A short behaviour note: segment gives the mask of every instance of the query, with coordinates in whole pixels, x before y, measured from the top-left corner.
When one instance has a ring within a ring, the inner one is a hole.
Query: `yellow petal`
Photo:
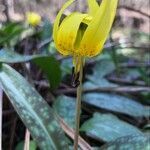
[[[63,6],[59,12],[55,20],[53,30],[53,37],[55,42],[57,38],[57,33],[59,26],[61,17],[64,11],[68,6],[69,8],[69,4],[70,5],[76,0],[68,0]]]
[[[78,31],[78,30],[83,19],[88,15],[84,14],[83,14],[76,12],[74,13],[73,13],[65,18],[62,22],[57,32],[57,39],[55,41],[56,45],[57,43],[57,48],[60,53],[64,55],[75,54],[75,43],[77,39]]]
[[[80,49],[79,50],[82,55],[89,56],[94,56],[101,52],[101,51],[106,40],[109,32],[110,30],[115,16],[118,0],[103,0],[99,9],[96,14],[93,18],[91,22],[89,24],[85,32],[80,45]]]
[[[96,0],[88,0],[89,12],[89,14],[93,16],[93,14],[94,16],[97,11],[98,11],[99,7],[98,2],[97,4]]]
[[[85,14],[83,14],[76,12],[74,13],[73,13],[65,18],[62,22],[60,26],[57,34],[57,38],[56,40],[58,51],[64,55],[74,54],[76,53],[75,44],[79,28],[82,21],[87,15]]]

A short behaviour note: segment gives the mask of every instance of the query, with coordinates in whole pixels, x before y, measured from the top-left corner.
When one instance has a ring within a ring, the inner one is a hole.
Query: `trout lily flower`
[[[89,8],[89,12],[87,13],[74,12],[69,15],[62,21],[61,20],[62,15],[65,9],[70,5],[76,0],[68,0],[61,9],[58,14],[54,23],[53,36],[56,47],[59,52],[64,55],[72,55],[74,59],[73,60],[77,72],[78,70],[79,72],[80,61],[78,61],[80,57],[92,57],[97,55],[101,52],[110,30],[115,16],[118,0],[102,0],[101,5],[98,4],[96,0],[87,0]]]
[[[78,87],[77,88],[77,92],[76,113],[76,125],[74,141],[74,150],[78,150],[78,141],[79,129],[80,119],[81,101],[82,87],[83,65],[83,58],[86,57],[92,57],[98,55],[102,50],[112,25],[115,16],[118,0],[102,0],[101,5],[98,4],[96,0],[87,0],[89,8],[89,12],[87,13],[74,12],[67,16],[61,21],[64,10],[76,0],[68,0],[59,12],[54,23],[53,36],[56,47],[59,52],[64,55],[72,55],[73,57],[73,61],[75,68],[74,67],[73,80],[73,85]]]

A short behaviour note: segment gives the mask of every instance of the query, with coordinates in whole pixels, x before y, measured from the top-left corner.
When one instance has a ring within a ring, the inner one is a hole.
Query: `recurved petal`
[[[87,15],[88,14],[83,14],[76,12],[74,13],[73,13],[66,17],[62,22],[60,26],[58,31],[57,32],[57,38],[56,40],[58,51],[64,55],[74,54],[76,53],[75,42],[77,37],[78,39],[77,35],[80,25],[82,21]]]
[[[96,0],[88,0],[89,12],[90,15],[94,16],[97,11],[98,11],[99,7],[99,6]]]
[[[101,51],[106,40],[109,32],[110,30],[115,16],[118,0],[103,0],[101,4],[99,9],[96,14],[93,18],[91,22],[89,24],[85,32],[80,45],[80,51],[82,51],[82,54],[88,56],[94,56],[101,52]]]
[[[63,13],[66,8],[70,6],[68,5],[70,5],[76,0],[68,0],[63,6],[56,17],[54,24],[53,31],[53,38],[55,42],[57,38],[57,32],[59,28],[60,20]]]

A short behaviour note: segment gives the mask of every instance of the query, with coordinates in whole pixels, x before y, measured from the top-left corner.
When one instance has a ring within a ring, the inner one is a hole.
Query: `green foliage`
[[[40,55],[35,55],[29,56],[21,55],[11,50],[6,49],[2,49],[1,51],[0,49],[0,62],[11,63],[17,63],[26,62],[38,57],[40,57]]]
[[[55,150],[63,149],[65,150],[67,147],[64,134],[60,128],[57,116],[53,113],[53,111],[44,100],[30,84],[18,73],[13,69],[4,63],[0,71],[0,82],[2,86],[3,89],[9,98],[12,104],[20,117],[31,133],[32,136],[35,140],[41,149],[47,150],[52,149],[57,149]]]
[[[87,121],[82,125],[80,130],[86,132],[87,135],[93,138],[99,139],[103,139],[101,140],[109,142],[111,141],[124,136],[133,135],[135,134],[141,136],[143,135],[142,132],[135,127],[119,119],[115,116],[111,114],[107,114],[95,113],[93,117]]]
[[[52,25],[49,20],[45,19],[44,19],[42,28],[40,33],[40,37],[41,43],[45,43],[43,42],[47,43],[41,48],[41,52],[45,54],[48,54],[49,52],[49,48],[52,43],[49,42],[52,41],[52,27],[53,29]],[[51,54],[51,51],[50,52]]]
[[[6,45],[9,46],[12,44],[14,45],[16,42],[15,42],[17,37],[17,39],[18,39],[21,33],[25,30],[23,26],[21,24],[15,23],[9,23],[7,24],[1,28],[0,29],[0,46]]]
[[[29,150],[36,150],[37,148],[37,146],[35,142],[34,141],[30,141],[30,145]],[[15,149],[16,150],[23,150],[24,148],[24,141],[23,141],[19,143],[18,144]]]
[[[53,29],[52,25],[49,20],[45,19],[43,23],[43,25],[41,35],[41,39],[43,40],[47,40],[45,39],[51,38],[52,34],[52,27]]]
[[[103,57],[98,61],[97,62],[95,66],[94,66],[92,70],[93,70],[93,74],[89,75],[87,75],[87,77],[88,81],[84,83],[84,87],[86,88],[93,87],[91,88],[98,87],[106,87],[111,86],[115,87],[116,85],[112,83],[109,82],[105,77],[105,76],[109,74],[113,71],[115,70],[115,68],[114,64],[111,59],[109,55],[106,56],[105,54],[105,57]]]
[[[143,136],[131,135],[133,136],[129,136],[118,138],[118,139],[107,144],[101,147],[101,150],[117,150],[115,149],[120,150],[149,150],[150,145],[149,140],[150,142],[150,137],[148,136]]]
[[[65,96],[61,95],[63,96],[59,96],[56,100],[53,105],[54,110],[63,118],[70,127],[74,128],[75,126],[75,99],[70,97]]]
[[[83,101],[93,106],[104,109],[121,113],[136,117],[141,117],[145,116],[149,117],[150,115],[150,109],[137,102],[132,99],[130,99],[126,97],[114,94],[95,93],[88,93],[90,94],[85,94],[83,98]]]

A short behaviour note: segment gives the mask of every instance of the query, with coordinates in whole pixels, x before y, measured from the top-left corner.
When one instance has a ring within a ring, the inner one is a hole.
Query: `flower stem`
[[[83,59],[84,58],[80,57],[80,62],[79,60],[80,65],[79,80],[80,83],[78,87],[77,88],[77,92],[76,107],[76,121],[75,125],[76,125],[75,131],[74,142],[74,150],[78,150],[78,141],[79,131],[80,119],[81,107],[81,103],[82,89],[82,85],[83,71]]]

